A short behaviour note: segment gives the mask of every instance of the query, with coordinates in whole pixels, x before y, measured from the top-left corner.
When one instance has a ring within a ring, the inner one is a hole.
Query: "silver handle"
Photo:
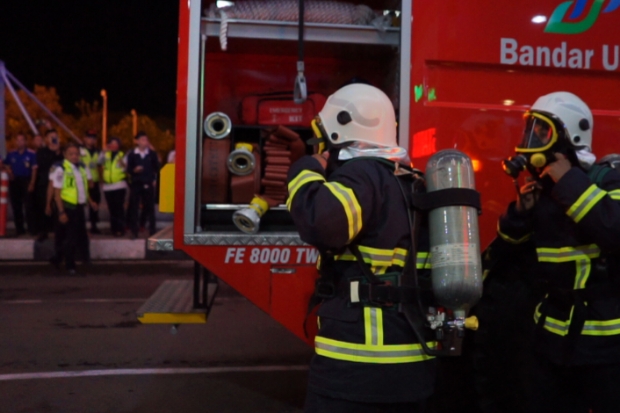
[[[296,269],[294,268],[271,268],[270,271],[274,274],[294,274],[296,271]]]

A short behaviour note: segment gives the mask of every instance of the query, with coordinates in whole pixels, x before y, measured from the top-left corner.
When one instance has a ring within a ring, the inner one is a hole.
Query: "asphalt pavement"
[[[87,277],[68,277],[44,263],[0,263],[0,412],[249,412],[302,412],[308,365],[313,350],[229,287],[223,284],[206,325],[182,325],[174,335],[169,326],[140,325],[134,313],[165,279],[192,278],[193,266],[190,261],[136,262],[97,262],[88,268]]]
[[[68,276],[43,262],[0,262],[0,413],[146,412],[221,413],[302,412],[307,380],[307,365],[313,353],[312,349],[227,285],[222,284],[207,323],[198,325],[182,325],[173,335],[170,326],[139,324],[135,313],[161,283],[168,279],[193,279],[192,261],[96,261],[85,270],[86,276]],[[476,397],[471,389],[472,375],[465,359],[445,360],[428,413],[477,413]]]

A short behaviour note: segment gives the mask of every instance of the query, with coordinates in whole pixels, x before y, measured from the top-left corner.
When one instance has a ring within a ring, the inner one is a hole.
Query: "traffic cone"
[[[8,197],[9,177],[6,172],[2,171],[0,174],[0,237],[6,236],[7,215],[8,203]]]

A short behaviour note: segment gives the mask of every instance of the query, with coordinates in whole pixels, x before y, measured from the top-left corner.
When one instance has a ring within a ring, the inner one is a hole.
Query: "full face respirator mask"
[[[516,155],[502,161],[503,170],[514,179],[518,178],[521,171],[527,169],[534,174],[541,169],[550,163],[556,160],[554,153],[558,152],[567,155],[570,153],[566,137],[566,131],[561,121],[556,117],[552,115],[535,112],[528,112],[525,116],[525,127],[522,140],[515,149]]]

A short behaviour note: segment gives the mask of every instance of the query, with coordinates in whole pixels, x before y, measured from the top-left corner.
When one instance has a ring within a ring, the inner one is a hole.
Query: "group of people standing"
[[[156,153],[149,144],[148,134],[139,131],[135,138],[136,147],[126,154],[121,150],[120,139],[113,137],[108,140],[106,150],[100,152],[97,148],[97,139],[95,134],[86,134],[85,145],[81,150],[81,160],[91,171],[93,182],[89,189],[92,198],[98,205],[100,201],[100,194],[102,189],[110,215],[110,229],[113,236],[124,236],[126,228],[130,230],[132,238],[137,238],[140,220],[148,220],[149,236],[155,232],[155,192],[156,180],[159,169],[159,160]],[[98,233],[97,223],[98,215],[97,211],[90,208],[89,218],[91,223],[91,232]],[[125,208],[128,188],[129,190],[129,206],[125,214]],[[139,218],[140,204],[142,207],[142,214]]]
[[[52,193],[49,187],[49,173],[52,165],[63,160],[63,155],[60,148],[60,142],[57,131],[50,129],[45,134],[44,140],[38,135],[34,140],[35,147],[31,149],[27,147],[26,135],[20,133],[15,136],[16,149],[8,153],[4,161],[0,160],[0,165],[9,175],[9,195],[13,212],[16,235],[20,236],[26,233],[26,227],[30,234],[38,236],[38,241],[44,241],[53,227],[50,212],[50,197]]]
[[[89,252],[85,208],[88,204],[91,234],[100,234],[99,224],[99,209],[102,191],[106,200],[110,216],[110,231],[113,236],[123,237],[128,227],[132,240],[138,237],[140,220],[148,221],[149,236],[155,232],[155,188],[159,165],[158,156],[150,144],[147,133],[139,132],[135,137],[136,147],[126,154],[121,150],[120,139],[113,137],[109,139],[104,151],[97,149],[97,136],[95,132],[87,132],[83,139],[84,147],[71,142],[61,150],[57,130],[51,129],[46,132],[44,145],[34,151],[27,148],[25,134],[18,134],[15,139],[16,149],[7,155],[3,167],[10,175],[9,191],[17,236],[25,234],[27,228],[31,235],[36,235],[38,241],[44,241],[51,230],[55,230],[55,255],[50,261],[58,267],[63,260],[68,272],[75,272],[75,253],[80,248],[84,261],[89,261]],[[143,213],[139,216],[140,207]]]

